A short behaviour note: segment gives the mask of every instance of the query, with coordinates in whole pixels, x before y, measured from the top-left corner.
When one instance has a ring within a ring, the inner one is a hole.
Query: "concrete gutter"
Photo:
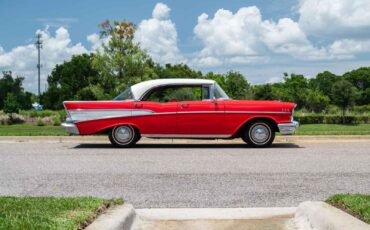
[[[136,215],[135,211],[132,205],[128,204],[124,204],[113,208],[108,210],[97,218],[94,222],[85,228],[85,230],[128,230],[132,229],[132,226],[135,219]]]
[[[176,208],[142,209],[137,209],[136,212],[138,216],[142,219],[151,220],[187,220],[210,219],[214,220],[237,219],[264,219],[276,217],[293,217],[296,210],[296,207],[286,207],[280,208],[276,207],[266,208]]]
[[[370,225],[369,225],[350,215],[324,202],[317,202],[307,201],[300,204],[297,209],[295,216],[295,222],[298,229],[303,230],[370,230]]]
[[[35,143],[109,143],[107,136],[0,136],[0,143],[18,143],[22,142]],[[370,141],[370,135],[337,135],[329,136],[323,135],[321,136],[276,136],[275,143],[288,143],[311,142],[326,142],[330,141],[343,142],[365,142]],[[221,139],[215,140],[205,140],[183,139],[156,139],[142,138],[139,142],[139,144],[156,144],[154,143],[163,144],[230,144],[241,144],[245,143],[240,139],[226,140]]]

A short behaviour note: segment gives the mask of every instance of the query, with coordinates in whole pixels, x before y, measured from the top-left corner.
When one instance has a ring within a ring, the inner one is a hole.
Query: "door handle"
[[[189,106],[189,104],[180,104],[180,107],[183,108],[188,108]]]
[[[134,104],[134,107],[137,108],[142,108],[144,106],[141,104]]]

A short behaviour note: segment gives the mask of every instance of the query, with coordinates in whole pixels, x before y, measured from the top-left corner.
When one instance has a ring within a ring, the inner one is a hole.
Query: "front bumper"
[[[61,125],[65,130],[67,132],[70,134],[77,135],[79,134],[79,131],[76,125],[72,123],[62,123]]]
[[[294,134],[295,130],[299,125],[299,122],[295,121],[290,122],[292,123],[286,123],[278,124],[278,126],[279,130],[282,135],[290,135]]]

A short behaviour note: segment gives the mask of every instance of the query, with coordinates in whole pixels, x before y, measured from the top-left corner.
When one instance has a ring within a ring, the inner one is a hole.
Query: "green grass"
[[[296,135],[370,135],[370,124],[349,125],[329,124],[306,124],[298,127],[296,131]]]
[[[110,206],[124,203],[121,199],[113,200],[107,200],[91,197],[64,198],[46,197],[0,197],[0,230],[11,229],[18,230],[29,229],[31,230],[36,229],[52,229],[75,230],[84,228],[88,224],[92,222],[96,217],[100,213]]]
[[[330,197],[326,200],[326,202],[345,211],[369,224],[370,224],[370,195],[366,195],[356,194],[352,195],[348,194],[338,194]]]
[[[20,124],[18,125],[0,125],[0,136],[64,136],[68,135],[62,127],[58,126],[39,126],[28,124]]]
[[[296,130],[296,135],[370,135],[370,124],[350,125],[323,124],[306,124],[301,126]],[[20,124],[18,125],[10,125],[8,126],[4,125],[0,126],[0,136],[67,136],[68,134],[59,126],[39,126],[28,124]]]

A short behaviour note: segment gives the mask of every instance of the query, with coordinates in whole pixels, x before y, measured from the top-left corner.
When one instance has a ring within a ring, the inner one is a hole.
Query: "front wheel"
[[[265,121],[254,121],[244,129],[242,136],[242,139],[248,144],[254,147],[267,147],[271,145],[274,140],[275,136],[275,133],[270,123]]]
[[[120,126],[115,126],[109,133],[109,139],[112,144],[116,147],[121,147],[121,148],[133,146],[138,140],[140,136],[139,135],[138,131],[131,126],[129,125],[122,125]]]

